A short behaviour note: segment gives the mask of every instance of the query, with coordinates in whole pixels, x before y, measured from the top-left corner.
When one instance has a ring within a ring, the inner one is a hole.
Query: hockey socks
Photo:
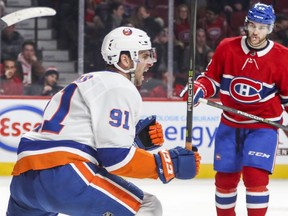
[[[216,206],[217,215],[220,216],[235,216],[235,209],[237,197],[237,192],[236,190],[234,191],[229,192],[229,191],[220,190],[218,187],[216,190],[215,196]]]
[[[246,190],[246,199],[247,211],[249,216],[265,216],[265,215],[267,211],[269,199],[269,191],[265,188],[260,189],[260,191],[257,191],[257,188],[254,192],[253,189],[253,188]]]

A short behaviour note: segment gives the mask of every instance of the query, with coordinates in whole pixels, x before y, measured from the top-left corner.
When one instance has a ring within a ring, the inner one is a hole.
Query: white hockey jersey
[[[41,126],[33,131],[27,133],[23,136],[19,145],[17,162],[12,173],[14,175],[18,175],[29,170],[36,170],[49,168],[79,161],[88,161],[98,165],[104,166],[107,170],[116,174],[132,177],[146,177],[157,178],[156,166],[153,155],[141,149],[135,148],[133,145],[135,133],[135,127],[139,119],[142,105],[142,99],[137,89],[127,78],[116,72],[103,71],[85,74],[52,97],[45,109]],[[142,160],[149,165],[143,169]]]

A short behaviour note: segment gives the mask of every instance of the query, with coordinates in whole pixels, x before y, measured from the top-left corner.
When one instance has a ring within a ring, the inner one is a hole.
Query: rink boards
[[[40,123],[43,110],[50,98],[46,97],[18,97],[12,98],[4,97],[0,97],[0,175],[10,175],[13,166],[16,160],[16,153],[19,140],[22,134],[30,130]],[[214,174],[212,165],[213,159],[214,141],[215,135],[222,111],[216,108],[201,104],[193,110],[193,145],[197,146],[202,157],[202,163],[200,173],[198,178],[213,178]],[[172,148],[176,146],[185,146],[186,112],[186,103],[181,101],[174,101],[170,100],[154,101],[144,101],[141,119],[153,114],[157,115],[157,119],[163,126],[165,137],[165,145],[161,148]],[[288,178],[288,155],[279,155],[276,160],[275,171],[271,178]],[[288,148],[288,138],[282,130],[279,130],[279,150]],[[284,119],[284,124],[288,123],[288,118],[285,112]],[[283,150],[282,154],[288,153]]]

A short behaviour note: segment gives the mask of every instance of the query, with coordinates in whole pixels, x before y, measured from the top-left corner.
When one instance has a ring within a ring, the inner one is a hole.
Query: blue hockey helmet
[[[251,9],[250,8],[246,17],[245,22],[250,21],[259,23],[264,24],[270,25],[274,25],[275,20],[276,18],[273,7],[271,5],[267,5],[262,3],[256,3]]]

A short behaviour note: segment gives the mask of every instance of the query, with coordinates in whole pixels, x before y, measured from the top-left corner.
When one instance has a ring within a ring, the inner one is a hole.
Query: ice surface
[[[164,211],[163,216],[179,216],[183,215],[188,216],[215,216],[214,195],[214,179],[173,180],[167,184],[163,184],[158,180],[148,180],[128,179],[144,190],[157,196],[162,203]],[[267,216],[288,216],[288,206],[287,202],[288,198],[288,179],[278,180],[272,179],[269,186],[270,194],[270,201]],[[0,194],[1,198],[0,207],[0,215],[4,216],[6,211],[9,194],[9,185],[12,177],[0,177]],[[246,216],[245,190],[241,182],[238,189],[238,199],[236,208],[237,216]]]

